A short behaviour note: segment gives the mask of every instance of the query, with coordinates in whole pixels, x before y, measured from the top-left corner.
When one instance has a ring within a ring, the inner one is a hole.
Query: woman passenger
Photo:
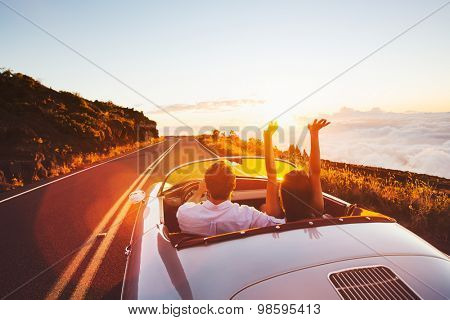
[[[322,217],[324,206],[320,176],[320,159],[319,136],[319,130],[331,123],[323,119],[319,120],[315,119],[308,127],[311,138],[311,148],[309,162],[309,174],[302,170],[293,170],[285,175],[280,185],[278,185],[273,146],[272,143],[272,137],[279,125],[272,121],[264,132],[265,158],[266,167],[268,178],[267,189],[266,210],[268,214],[278,217],[285,216],[286,222],[290,222],[309,218]]]

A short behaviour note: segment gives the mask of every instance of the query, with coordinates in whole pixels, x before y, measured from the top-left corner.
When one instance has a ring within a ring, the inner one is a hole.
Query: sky
[[[0,67],[27,74],[55,89],[76,92],[91,100],[112,101],[117,104],[141,110],[152,119],[156,120],[161,134],[173,134],[177,128],[188,126],[202,132],[215,128],[244,132],[246,127],[259,128],[343,71],[442,5],[446,0],[408,1],[194,1],[23,1],[0,0]],[[450,4],[443,9],[322,89],[279,118],[280,132],[274,138],[279,147],[295,142],[307,148],[307,140],[302,130],[311,118],[321,116],[333,121],[322,134],[322,156],[331,160],[409,170],[449,177],[450,163]],[[5,2],[26,18],[21,17],[6,7]],[[53,38],[32,24],[27,18],[59,40]],[[154,103],[173,116],[168,115],[152,104]],[[85,60],[67,47],[83,55]]]
[[[262,125],[342,71],[441,5],[443,1],[217,1],[21,1],[1,0],[127,85],[122,84],[98,68],[89,63],[0,3],[0,66],[30,75],[55,89],[76,92],[89,99],[107,100],[143,111],[162,126],[180,126],[179,122],[152,105],[149,100],[166,109],[188,126]],[[281,124],[294,124],[297,116],[336,112],[344,106],[363,111],[379,108],[391,112],[450,112],[450,5],[445,8],[280,118]]]

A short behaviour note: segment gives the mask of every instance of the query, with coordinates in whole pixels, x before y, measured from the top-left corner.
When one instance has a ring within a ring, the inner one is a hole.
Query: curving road
[[[119,299],[126,258],[123,250],[129,242],[136,214],[136,207],[130,206],[127,200],[129,192],[139,187],[145,190],[153,183],[158,181],[172,168],[180,164],[198,159],[216,157],[191,137],[168,137],[162,142],[142,149],[136,152],[88,168],[62,178],[16,190],[12,193],[5,193],[0,198],[0,251],[1,255],[0,272],[0,299]]]

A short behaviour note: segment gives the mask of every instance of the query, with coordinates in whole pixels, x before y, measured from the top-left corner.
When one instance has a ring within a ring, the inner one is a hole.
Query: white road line
[[[62,180],[73,176],[92,169],[97,167],[108,163],[125,157],[133,154],[161,143],[165,141],[164,139],[163,141],[156,143],[121,156],[105,161],[84,169],[75,172],[64,176],[62,177],[43,184],[38,186],[7,198],[0,200],[0,203],[2,203],[12,199],[28,193],[44,187]]]
[[[218,158],[219,158],[221,157],[214,152],[205,146],[201,143],[195,138],[194,139],[195,141],[207,151],[213,155],[214,156]]]
[[[127,202],[122,208],[114,220],[110,229],[109,229],[107,234],[97,249],[94,255],[91,259],[86,269],[82,275],[71,297],[71,299],[79,300],[84,298],[94,279],[97,272],[105,257],[107,252],[111,245],[121,225],[131,206],[131,202]],[[138,185],[137,189],[141,189],[147,181],[157,166],[171,151],[178,143],[181,140],[179,140],[169,148],[162,156],[162,157],[155,162],[147,175]]]
[[[161,159],[164,154],[166,154],[167,150],[162,154],[151,164],[147,168],[131,185],[114,204],[108,211],[86,241],[87,245],[82,248],[72,260],[47,295],[46,299],[58,299],[61,294],[86,256],[90,249],[95,243],[95,239],[99,233],[103,231],[108,223],[112,218],[122,203],[128,196],[131,192],[135,190],[138,183],[147,173],[148,169],[151,169],[154,164]],[[168,150],[179,142],[179,140],[171,146]]]

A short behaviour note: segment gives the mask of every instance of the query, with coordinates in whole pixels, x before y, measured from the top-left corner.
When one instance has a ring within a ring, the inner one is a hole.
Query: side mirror
[[[131,192],[129,195],[129,200],[132,204],[136,204],[143,201],[145,199],[146,193],[142,190],[138,190]]]

